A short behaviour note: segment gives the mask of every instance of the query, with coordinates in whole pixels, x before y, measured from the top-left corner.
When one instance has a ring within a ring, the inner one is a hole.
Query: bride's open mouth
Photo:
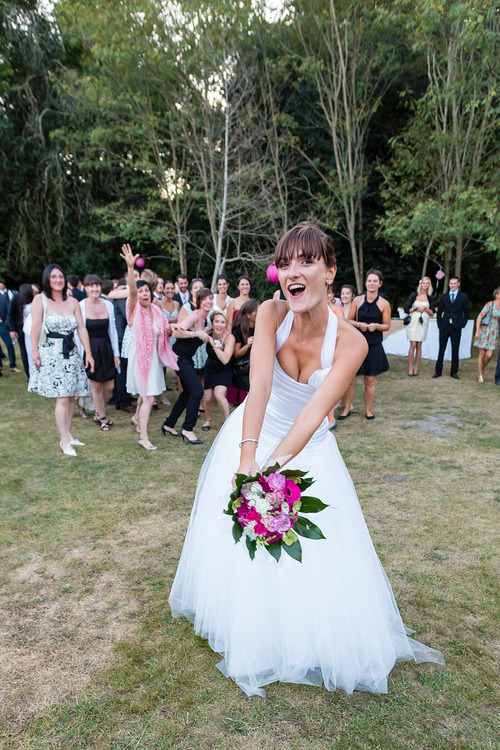
[[[296,298],[300,296],[305,290],[305,286],[301,284],[293,284],[288,287],[288,290],[292,297]]]

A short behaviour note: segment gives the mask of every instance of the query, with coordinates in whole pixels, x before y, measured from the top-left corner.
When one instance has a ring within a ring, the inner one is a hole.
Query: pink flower
[[[268,530],[264,524],[259,521],[255,524],[254,531],[257,535],[261,536],[267,534]]]
[[[269,492],[270,488],[267,481],[267,477],[266,477],[262,475],[262,476],[259,477],[258,481],[264,491],[265,492]]]
[[[277,473],[271,473],[267,478],[267,483],[271,492],[281,491],[285,491],[285,485],[288,480],[281,474]]]
[[[295,501],[300,499],[301,493],[299,486],[291,479],[287,479],[286,481],[285,496],[289,503],[290,507],[292,507]]]
[[[267,524],[270,531],[276,532],[281,535],[287,532],[291,527],[292,523],[288,515],[282,515],[275,517],[271,517]]]
[[[283,501],[284,497],[284,492],[282,491],[277,491],[269,494],[267,498],[270,503],[274,506],[278,505]]]
[[[241,525],[245,526],[252,521],[260,521],[260,517],[258,513],[254,507],[249,507],[245,505],[240,505],[237,509],[238,520]]]
[[[441,269],[436,272],[435,277],[439,280],[443,278],[444,278],[445,274]]]

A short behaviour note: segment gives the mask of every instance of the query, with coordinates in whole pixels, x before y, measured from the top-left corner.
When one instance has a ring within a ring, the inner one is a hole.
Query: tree
[[[389,84],[392,58],[380,27],[378,37],[375,32],[379,16],[378,4],[361,0],[342,2],[331,0],[326,3],[315,0],[303,0],[297,4],[293,19],[302,50],[301,73],[310,76],[315,85],[319,104],[319,115],[326,125],[331,140],[332,164],[320,164],[310,159],[328,193],[322,207],[326,220],[339,225],[338,230],[349,242],[357,287],[360,292],[363,287],[363,246],[362,242],[363,200],[367,182],[365,152],[369,124]],[[307,152],[302,151],[303,158],[309,158]]]
[[[500,186],[498,149],[499,115],[497,81],[493,63],[500,53],[500,17],[493,1],[479,5],[472,2],[430,4],[423,0],[412,4],[412,13],[407,25],[416,52],[426,56],[428,87],[423,96],[412,104],[414,116],[406,130],[392,141],[393,155],[390,167],[385,173],[384,197],[386,212],[379,223],[384,236],[404,254],[416,251],[424,252],[424,272],[431,252],[443,261],[447,281],[454,263],[454,274],[461,276],[464,256],[478,249],[496,252],[500,251],[498,190]]]

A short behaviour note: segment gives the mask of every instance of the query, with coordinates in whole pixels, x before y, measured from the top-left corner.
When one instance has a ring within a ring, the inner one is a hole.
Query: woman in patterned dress
[[[71,427],[75,397],[88,396],[91,392],[89,381],[74,339],[74,332],[76,328],[85,353],[85,364],[92,374],[94,367],[94,361],[91,352],[88,333],[83,321],[80,306],[75,298],[67,296],[67,283],[66,276],[58,264],[49,264],[44,271],[42,281],[43,294],[36,295],[32,304],[32,325],[31,332],[32,354],[34,369],[30,377],[28,390],[43,396],[56,398],[55,417],[60,436],[60,447],[65,455],[77,456],[74,446],[84,445],[72,436]]]
[[[479,348],[478,361],[478,368],[479,372],[478,383],[484,383],[484,370],[492,357],[493,352],[500,342],[500,334],[499,330],[500,322],[500,286],[494,290],[493,296],[493,300],[487,303],[480,312],[476,320],[476,329],[474,345]],[[488,324],[484,325],[485,319],[489,319]]]

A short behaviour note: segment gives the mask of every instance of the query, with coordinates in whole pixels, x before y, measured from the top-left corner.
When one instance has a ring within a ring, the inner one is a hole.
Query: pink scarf
[[[147,388],[148,374],[153,359],[154,343],[154,328],[153,323],[146,309],[137,301],[134,310],[132,329],[135,336],[140,394],[145,399],[147,395]],[[156,305],[152,304],[151,309],[159,331],[157,348],[160,359],[165,366],[178,370],[177,355],[172,351],[169,339],[169,324],[167,318]],[[126,305],[126,311],[127,321],[130,326],[130,302],[127,298]]]

